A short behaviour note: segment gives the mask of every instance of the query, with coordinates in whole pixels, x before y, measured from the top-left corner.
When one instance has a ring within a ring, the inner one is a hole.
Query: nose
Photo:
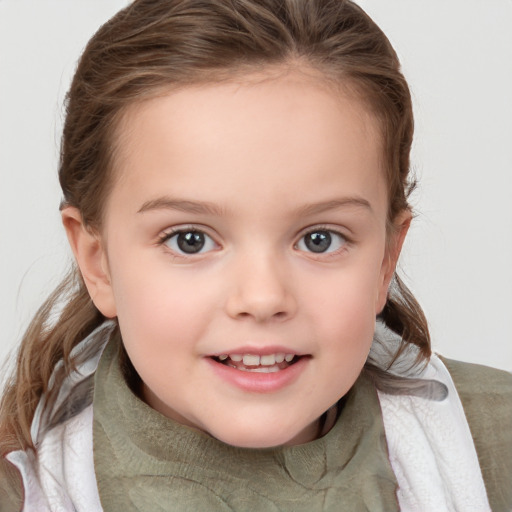
[[[284,264],[279,262],[277,257],[269,255],[265,257],[257,257],[253,256],[242,258],[234,272],[230,295],[227,300],[226,309],[229,316],[236,319],[245,318],[252,318],[258,322],[264,322],[274,320],[285,320],[294,316],[297,308],[296,298],[292,291],[292,282]]]

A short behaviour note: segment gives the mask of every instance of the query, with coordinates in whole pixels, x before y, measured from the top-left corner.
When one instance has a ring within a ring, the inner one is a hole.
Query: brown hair
[[[64,196],[63,203],[79,209],[86,224],[93,229],[100,229],[103,209],[112,185],[112,169],[115,158],[115,129],[128,106],[159,94],[170,88],[225,79],[274,65],[303,65],[320,72],[328,80],[347,85],[354,90],[379,121],[382,133],[389,197],[388,223],[409,206],[407,200],[409,189],[409,155],[413,132],[413,120],[410,94],[396,55],[385,35],[359,7],[347,0],[136,0],[101,27],[88,44],[80,60],[67,99],[67,112],[62,141],[59,177]],[[23,338],[15,372],[7,386],[0,408],[0,452],[33,446],[29,427],[41,394],[50,392],[48,382],[55,364],[62,358],[65,370],[60,379],[75,366],[69,355],[74,345],[105,320],[88,295],[79,271],[74,269],[37,313]],[[395,274],[387,303],[381,315],[383,321],[407,342],[417,345],[423,359],[430,355],[430,342],[425,318],[413,296]]]

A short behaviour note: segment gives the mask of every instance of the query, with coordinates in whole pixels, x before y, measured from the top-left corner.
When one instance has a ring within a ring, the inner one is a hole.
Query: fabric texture
[[[95,368],[103,347],[99,346],[89,363],[81,368],[82,372],[61,397],[71,396],[76,407],[61,410],[59,426],[39,439],[38,462],[31,451],[8,454],[26,474],[25,493],[38,500],[38,485],[30,491],[30,483],[41,484],[33,470],[41,460],[54,458],[62,462],[59,470],[50,469],[69,491],[75,508],[70,508],[61,500],[62,506],[50,507],[45,504],[25,509],[31,511],[76,510],[101,511],[94,469],[98,477],[99,493],[105,511],[156,510],[251,510],[313,510],[398,510],[396,469],[393,457],[398,452],[388,431],[387,435],[391,450],[391,464],[388,457],[386,435],[378,397],[373,382],[363,373],[347,396],[344,408],[335,426],[325,437],[301,446],[262,450],[239,449],[225,445],[204,434],[172,422],[147,406],[132,393],[124,381],[117,359],[119,339],[108,345],[95,373]],[[492,511],[512,511],[512,375],[498,370],[443,359],[457,387],[475,444]],[[23,492],[18,474],[6,460],[0,458],[0,512],[20,511]],[[424,392],[439,394],[438,381],[423,379],[426,385],[414,391],[416,400],[424,400]],[[37,438],[51,418],[45,415],[40,407],[34,421],[33,435]],[[371,347],[384,364],[390,340]],[[423,370],[406,366],[391,371],[413,377]],[[392,403],[399,404],[399,395],[390,397]],[[79,462],[74,468],[71,453]],[[458,505],[453,510],[467,511]],[[94,431],[94,468],[92,449]],[[47,481],[46,489],[52,489],[52,484]],[[94,384],[94,407],[91,392]],[[67,442],[70,435],[76,444]],[[80,493],[86,489],[81,503]]]
[[[428,364],[415,364],[419,348],[410,344],[399,357],[394,357],[402,342],[401,337],[377,322],[371,358],[381,365],[387,363],[388,373],[407,377],[404,383],[414,391],[402,390],[400,385],[388,386],[388,392],[378,391],[389,449],[389,457],[399,485],[397,496],[402,512],[435,512],[440,511],[489,512],[490,508],[474,444],[460,399],[450,374],[441,360],[433,353]]]
[[[52,429],[44,438],[38,447],[37,460],[33,451],[19,451],[9,454],[8,460],[19,468],[24,484],[24,511],[31,512],[102,512],[99,498],[93,463],[92,422],[92,405],[77,415]]]
[[[324,437],[303,445],[260,450],[235,448],[220,442],[207,435],[169,420],[140,401],[126,386],[116,358],[116,345],[108,345],[97,371],[94,404],[94,423],[95,465],[102,504],[105,510],[142,511],[243,511],[260,512],[285,511],[304,512],[348,510],[393,512],[398,510],[396,498],[396,481],[388,459],[384,430],[376,391],[368,378],[361,376],[349,394],[337,424]]]
[[[110,320],[100,326],[73,349],[71,356],[79,361],[74,372],[67,376],[60,388],[55,402],[51,408],[46,406],[46,397],[43,395],[36,409],[31,427],[31,436],[38,454],[31,450],[10,452],[6,458],[17,467],[22,477],[24,510],[28,512],[96,512],[101,510],[94,471],[92,452],[92,403],[93,377],[103,350],[116,324]],[[48,385],[53,386],[54,375],[62,368],[62,361],[58,361]]]
[[[438,380],[447,386],[448,396],[439,402],[409,395],[395,396],[379,393],[389,450],[390,460],[399,484],[398,497],[401,510],[405,512],[436,512],[440,511],[491,512],[475,448],[462,406],[454,385],[446,368],[437,356],[433,355],[428,366],[422,373],[423,377]]]
[[[17,470],[7,459],[0,457],[0,512],[18,512],[21,510],[23,499],[23,493],[21,477]]]
[[[461,362],[442,358],[452,377],[459,394],[474,441],[491,508],[495,512],[512,512],[512,373],[480,365]]]

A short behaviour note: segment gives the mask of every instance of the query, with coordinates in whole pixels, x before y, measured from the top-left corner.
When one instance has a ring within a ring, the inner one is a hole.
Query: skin
[[[63,210],[63,222],[92,299],[105,316],[118,318],[126,350],[143,383],[142,398],[157,411],[189,427],[196,428],[230,444],[249,448],[304,443],[318,436],[317,419],[351,389],[363,366],[371,345],[375,318],[385,304],[388,288],[411,216],[406,212],[397,219],[393,236],[387,236],[386,217],[388,202],[377,122],[358,101],[296,71],[275,76],[249,77],[239,81],[185,88],[131,107],[120,128],[117,179],[108,202],[101,234],[83,227],[79,211],[70,207]],[[305,356],[301,369],[290,383],[273,390],[248,391],[219,376],[209,355],[239,353],[241,347],[265,350],[277,346]],[[196,229],[207,234],[205,247],[196,255],[181,252],[171,231]],[[304,236],[310,232],[330,232],[333,242],[324,253],[311,252]]]

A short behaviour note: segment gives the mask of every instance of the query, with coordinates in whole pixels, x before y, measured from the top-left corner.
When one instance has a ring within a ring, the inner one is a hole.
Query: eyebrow
[[[304,206],[299,209],[299,214],[304,215],[304,216],[317,214],[340,208],[353,207],[363,208],[371,212],[373,211],[370,203],[365,199],[358,197],[348,197],[346,198],[336,199],[328,201],[310,204]]]
[[[145,202],[138,211],[138,213],[143,213],[149,211],[167,209],[182,211],[187,213],[204,214],[215,215],[219,216],[223,214],[223,210],[213,203],[207,202],[198,202],[190,200],[175,199],[165,196]]]
[[[146,201],[138,211],[138,213],[143,213],[149,211],[166,209],[182,211],[187,213],[202,214],[221,216],[225,211],[214,203],[171,198],[166,196],[163,196],[152,200]],[[353,207],[363,208],[372,212],[372,208],[369,202],[365,199],[358,197],[349,197],[345,198],[309,204],[299,208],[297,213],[302,216],[313,215],[340,208]]]

